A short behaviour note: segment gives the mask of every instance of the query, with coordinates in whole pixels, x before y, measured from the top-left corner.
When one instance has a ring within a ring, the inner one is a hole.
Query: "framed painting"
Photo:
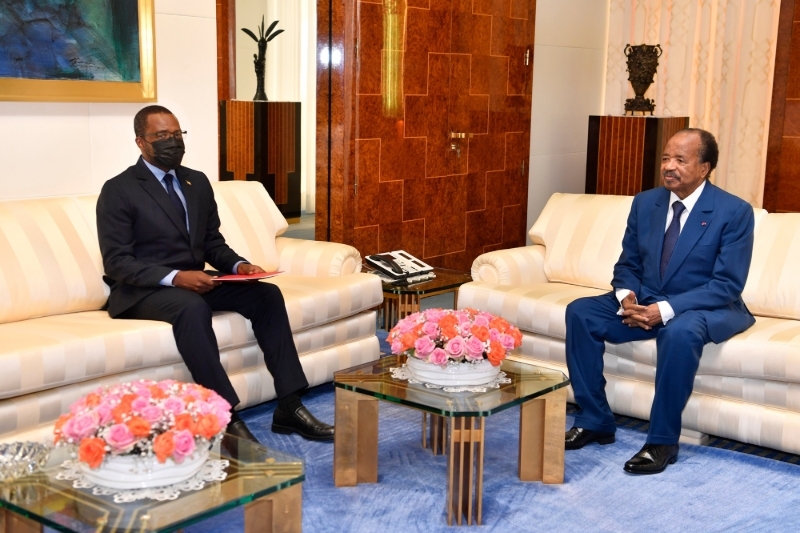
[[[11,101],[112,102],[139,102],[156,100],[156,76],[154,30],[154,0],[1,0],[0,5],[0,100]]]

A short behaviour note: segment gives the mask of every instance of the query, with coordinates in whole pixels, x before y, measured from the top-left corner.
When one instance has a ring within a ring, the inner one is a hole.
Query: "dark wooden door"
[[[468,270],[475,257],[489,250],[525,245],[535,0],[352,0],[341,5],[344,16],[337,16],[336,3],[325,17],[339,28],[321,47],[341,42],[343,53],[342,64],[320,69],[321,98],[330,97],[330,104],[320,102],[318,155],[331,160],[327,168],[318,164],[318,188],[329,184],[329,196],[318,196],[317,238],[330,237],[356,246],[363,255],[402,248],[436,266]]]

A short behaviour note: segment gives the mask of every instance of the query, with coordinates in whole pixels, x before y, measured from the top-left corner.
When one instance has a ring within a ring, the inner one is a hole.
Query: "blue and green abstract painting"
[[[16,78],[46,80],[77,80],[127,82],[141,82],[138,6],[137,0],[0,0],[0,78]]]

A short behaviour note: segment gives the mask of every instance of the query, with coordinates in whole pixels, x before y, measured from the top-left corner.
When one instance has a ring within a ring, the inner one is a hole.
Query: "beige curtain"
[[[758,207],[762,205],[767,140],[780,0],[610,0],[605,105],[605,114],[622,114],[625,99],[634,95],[627,78],[624,48],[626,44],[660,44],[663,50],[655,80],[645,96],[656,101],[656,116],[690,116],[690,126],[706,129],[716,135],[720,148],[720,161],[713,177],[714,183]]]

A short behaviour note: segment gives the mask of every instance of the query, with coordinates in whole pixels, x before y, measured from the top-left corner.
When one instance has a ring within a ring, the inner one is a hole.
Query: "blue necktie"
[[[171,174],[166,174],[164,178],[164,182],[169,196],[177,211],[180,216],[181,222],[182,220],[185,225],[186,221],[186,211],[182,202],[180,198],[174,188],[173,181],[176,178]]]
[[[680,235],[680,217],[685,207],[680,201],[676,201],[673,205],[673,217],[671,222],[664,235],[663,246],[660,267],[661,278],[663,278],[677,242]]]

